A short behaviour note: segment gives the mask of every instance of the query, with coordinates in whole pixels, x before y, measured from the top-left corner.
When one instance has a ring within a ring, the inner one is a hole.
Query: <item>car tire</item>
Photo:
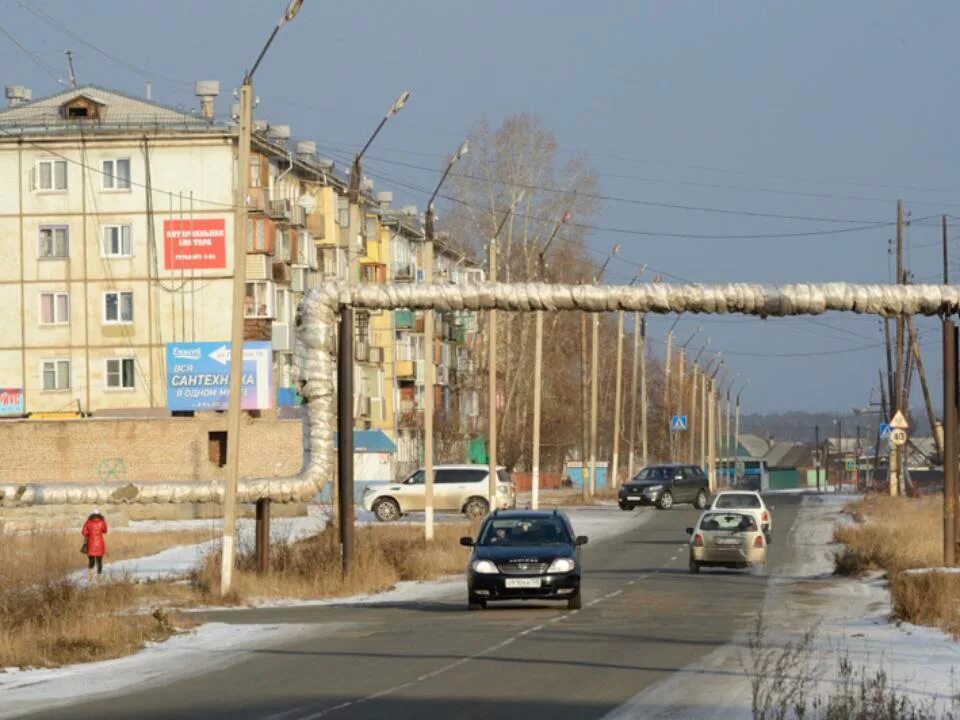
[[[567,601],[567,610],[580,610],[582,607],[582,598],[581,591],[578,589],[575,595],[571,596]]]
[[[485,498],[473,497],[466,502],[463,509],[464,514],[466,514],[468,518],[476,520],[485,517],[489,512],[489,504]]]
[[[482,610],[486,608],[486,601],[478,598],[468,598],[468,611],[477,611]]]
[[[397,521],[401,516],[399,504],[392,498],[380,498],[373,503],[372,510],[378,521],[383,522]]]
[[[657,502],[657,507],[662,510],[668,510],[673,507],[674,501],[673,494],[669,491],[664,491],[658,499]]]
[[[706,507],[707,503],[707,493],[702,489],[699,490],[694,502],[694,508],[698,510],[702,510]]]
[[[689,573],[694,574],[700,574],[700,564],[692,558],[689,562]]]

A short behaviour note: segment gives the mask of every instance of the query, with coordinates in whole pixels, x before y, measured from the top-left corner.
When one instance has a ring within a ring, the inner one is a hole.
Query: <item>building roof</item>
[[[787,455],[794,449],[795,445],[789,442],[775,442],[764,457],[768,467],[786,467],[784,460]]]
[[[55,130],[80,127],[85,129],[157,126],[199,129],[224,128],[197,114],[91,84],[74,89],[69,89],[44,98],[0,110],[0,125],[8,133],[19,131]],[[96,120],[68,120],[62,115],[62,105],[83,96],[98,105],[100,117]]]
[[[807,446],[801,445],[794,445],[780,458],[776,467],[785,468],[802,468],[814,466],[813,454],[813,450]]]
[[[765,457],[770,449],[768,442],[760,436],[752,434],[742,434],[740,437],[740,448],[747,453],[749,457],[756,459],[761,459]],[[738,450],[738,456],[744,454]]]

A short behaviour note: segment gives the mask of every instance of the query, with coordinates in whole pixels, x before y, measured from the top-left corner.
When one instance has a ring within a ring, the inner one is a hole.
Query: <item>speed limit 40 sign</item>
[[[889,442],[891,446],[903,446],[907,441],[908,436],[906,430],[900,428],[896,428],[891,430],[889,437]]]

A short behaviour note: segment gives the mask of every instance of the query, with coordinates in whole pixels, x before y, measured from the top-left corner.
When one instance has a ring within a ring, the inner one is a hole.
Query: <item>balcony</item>
[[[271,334],[272,350],[278,352],[291,352],[293,349],[293,329],[289,324],[273,322],[272,327]]]
[[[400,265],[395,267],[393,275],[393,280],[397,282],[411,282],[414,277],[414,269],[411,263],[404,265]]]
[[[315,211],[306,215],[305,224],[305,228],[315,240],[324,240],[326,235],[325,230],[326,229],[325,214]]]
[[[290,202],[286,199],[270,199],[267,206],[267,214],[272,218],[277,220],[290,222],[292,214],[292,207]]]
[[[290,209],[290,224],[294,226],[301,227],[305,226],[305,220],[306,214],[304,209],[298,205],[294,204]]]
[[[370,362],[370,346],[368,342],[361,340],[356,340],[354,346],[354,358],[355,362]]]
[[[417,363],[412,360],[401,360],[396,363],[396,377],[399,379],[414,380],[417,376]]]
[[[397,416],[397,427],[401,429],[419,429],[423,427],[423,411],[411,411],[409,412],[400,412]]]

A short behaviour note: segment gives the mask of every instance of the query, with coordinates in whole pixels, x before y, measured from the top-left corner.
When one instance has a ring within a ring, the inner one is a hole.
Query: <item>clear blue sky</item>
[[[837,220],[893,222],[897,196],[914,218],[960,213],[960,174],[953,131],[960,113],[955,75],[960,4],[953,2],[828,1],[795,3],[496,0],[469,3],[432,0],[337,2],[306,0],[301,14],[282,31],[256,77],[260,118],[292,125],[294,134],[342,155],[364,141],[400,90],[412,90],[410,104],[383,132],[364,167],[417,186],[433,185],[435,175],[383,162],[390,160],[437,167],[483,114],[493,123],[520,110],[537,113],[567,152],[589,153],[605,195],[637,201],[824,219],[765,218],[608,201],[596,225],[645,233],[593,232],[589,244],[601,254],[618,242],[624,247],[606,279],[627,283],[641,262],[677,278],[709,282],[886,281],[889,276],[887,245],[892,226],[795,238],[675,238],[663,234],[744,236],[827,231],[858,226]],[[126,0],[3,0],[0,25],[61,77],[66,76],[64,50],[74,49],[78,80],[141,94],[150,79],[155,100],[194,108],[193,80],[219,79],[223,89],[217,111],[227,112],[230,94],[283,10],[284,0]],[[728,365],[753,381],[744,401],[754,410],[841,410],[866,403],[883,355],[880,347],[837,354],[880,342],[877,320],[833,315],[812,321],[682,317],[676,330],[682,342],[702,323],[713,347],[729,352]],[[29,85],[38,98],[60,89],[53,77],[0,35],[1,82]],[[939,277],[939,229],[928,220],[907,230],[907,262],[918,278]],[[938,324],[933,320],[919,321],[932,383],[940,382]],[[105,57],[29,11],[38,7],[72,32],[114,57]],[[653,318],[649,333],[660,339],[673,319]],[[397,200],[423,205],[425,197],[397,188]],[[952,252],[960,261],[960,233],[952,231]],[[761,357],[809,352],[803,357]],[[395,189],[381,179],[377,189]]]

